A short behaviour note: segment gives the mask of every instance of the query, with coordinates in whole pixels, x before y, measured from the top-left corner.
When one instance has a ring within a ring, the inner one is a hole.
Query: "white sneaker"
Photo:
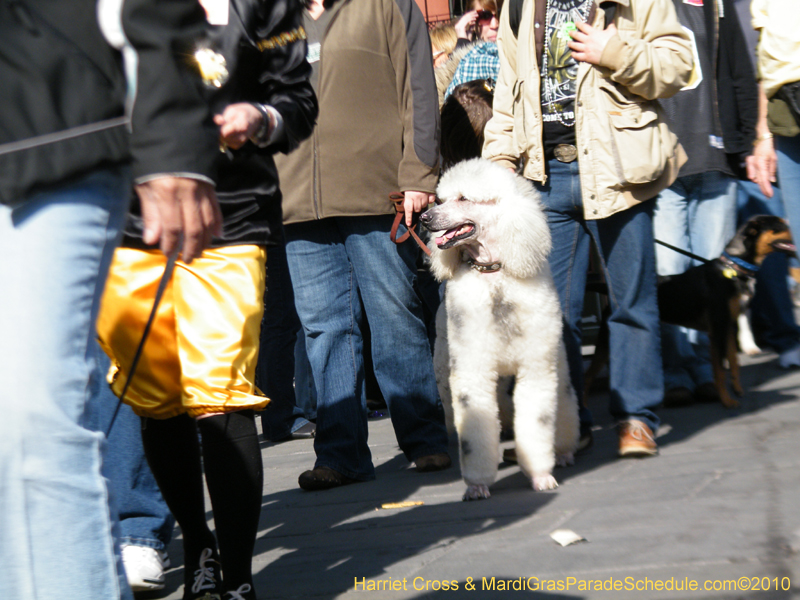
[[[153,548],[134,545],[123,545],[121,549],[122,559],[129,585],[134,592],[164,589],[165,582],[164,572],[169,560],[166,556],[166,553],[162,553]]]

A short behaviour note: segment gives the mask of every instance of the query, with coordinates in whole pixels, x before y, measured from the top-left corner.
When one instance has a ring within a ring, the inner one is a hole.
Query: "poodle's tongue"
[[[467,226],[463,225],[456,228],[454,228],[445,232],[444,236],[439,237],[435,238],[435,244],[440,245],[446,241],[451,239],[461,232],[467,228]]]

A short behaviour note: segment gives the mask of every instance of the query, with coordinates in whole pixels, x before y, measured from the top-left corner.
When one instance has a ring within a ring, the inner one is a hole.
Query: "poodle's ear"
[[[536,191],[531,182],[519,176],[515,176],[515,193],[502,197],[498,207],[501,215],[498,224],[499,236],[502,246],[501,253],[503,268],[509,275],[520,278],[530,277],[538,273],[546,262],[552,246],[550,230]]]
[[[431,271],[437,281],[441,282],[453,278],[458,267],[461,261],[460,252],[457,248],[442,250],[438,248],[433,239],[428,242],[428,246],[431,251],[430,261]]]

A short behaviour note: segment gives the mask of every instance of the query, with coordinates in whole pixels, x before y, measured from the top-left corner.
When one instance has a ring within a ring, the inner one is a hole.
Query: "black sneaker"
[[[202,551],[197,569],[190,575],[190,571],[187,567],[183,600],[221,600],[222,589],[221,567],[218,555],[214,549],[207,547]]]

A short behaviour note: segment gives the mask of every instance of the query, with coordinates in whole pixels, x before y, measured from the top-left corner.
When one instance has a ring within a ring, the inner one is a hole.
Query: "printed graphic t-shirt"
[[[572,56],[571,50],[567,45],[571,38],[568,32],[576,23],[585,21],[584,15],[588,14],[592,5],[592,0],[550,0],[545,20],[545,42],[541,89],[541,97],[543,121],[543,143],[546,158],[552,158],[555,146],[559,144],[575,144],[575,116],[574,109],[578,63]]]

